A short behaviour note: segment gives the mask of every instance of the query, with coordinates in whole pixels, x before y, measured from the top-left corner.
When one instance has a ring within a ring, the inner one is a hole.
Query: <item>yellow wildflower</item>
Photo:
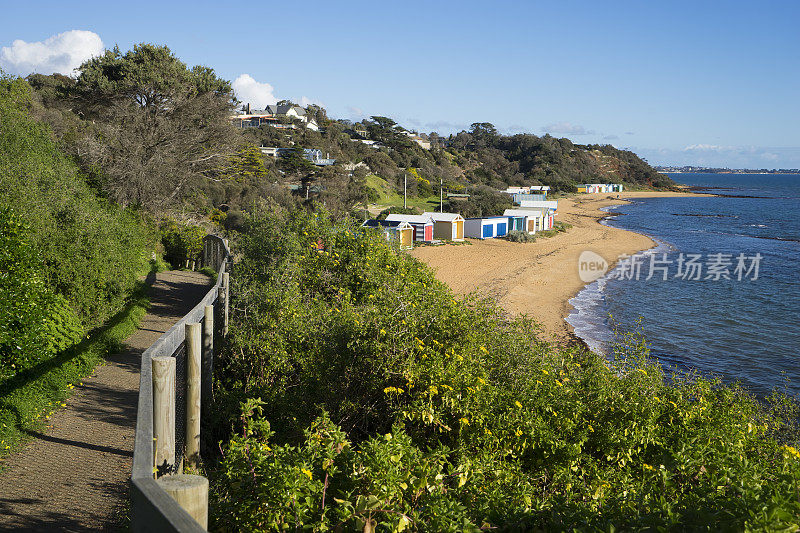
[[[800,452],[795,448],[791,446],[787,445],[784,445],[780,447],[784,452],[785,455],[789,456],[793,456],[797,459],[800,460]]]
[[[304,474],[311,480],[313,479],[313,475],[312,474],[308,469],[302,468],[301,471]]]
[[[468,418],[464,417],[463,416],[460,420],[461,424],[464,425],[469,425],[469,421]]]
[[[515,401],[515,405],[519,408],[522,408],[523,407],[521,403],[519,401]]]

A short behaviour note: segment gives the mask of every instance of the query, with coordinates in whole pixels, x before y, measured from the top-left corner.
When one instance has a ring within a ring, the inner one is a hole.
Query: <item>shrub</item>
[[[169,219],[162,224],[162,244],[164,247],[164,257],[173,267],[178,268],[182,267],[187,261],[199,261],[203,250],[203,238],[207,233],[204,227],[188,224],[181,224],[173,219]]]
[[[136,284],[138,275],[145,271],[154,242],[154,232],[136,212],[122,209],[98,197],[87,185],[75,164],[58,150],[47,127],[31,119],[27,110],[30,104],[30,85],[18,78],[0,77],[0,199],[0,210],[12,209],[26,229],[26,240],[40,260],[36,268],[42,281],[53,294],[60,295],[79,318],[84,329],[97,326],[119,309]]]
[[[716,528],[733,529],[792,528],[800,509],[796,489],[800,474],[798,443],[785,441],[788,424],[743,391],[697,376],[666,375],[648,356],[646,344],[636,335],[623,338],[611,362],[574,347],[552,346],[537,340],[538,327],[525,317],[510,318],[492,301],[473,296],[460,300],[423,265],[372,233],[363,234],[347,223],[334,224],[323,214],[260,210],[252,216],[237,248],[243,257],[232,275],[235,313],[228,343],[217,364],[218,431],[227,422],[229,433],[216,434],[223,441],[220,467],[212,472],[216,527],[226,530],[316,529],[472,530],[494,528],[513,530]]]
[[[15,213],[7,208],[0,210],[0,377],[8,377],[70,346],[79,340],[83,333],[80,321],[63,297],[52,293],[45,284],[41,275],[42,265],[29,241],[29,230]]]
[[[506,234],[505,239],[506,239],[512,242],[526,243],[531,242],[535,242],[536,236],[525,231],[513,230]]]

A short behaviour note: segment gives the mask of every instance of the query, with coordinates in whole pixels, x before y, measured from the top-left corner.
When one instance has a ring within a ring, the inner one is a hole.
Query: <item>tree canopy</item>
[[[124,54],[117,48],[89,60],[80,67],[81,73],[74,88],[82,115],[99,123],[106,141],[94,161],[103,168],[106,180],[105,187],[112,197],[123,205],[138,205],[155,212],[174,203],[192,180],[204,177],[234,152],[237,139],[228,119],[234,107],[235,99],[229,82],[216,76],[213,69],[201,66],[189,68],[165,46],[139,44]]]

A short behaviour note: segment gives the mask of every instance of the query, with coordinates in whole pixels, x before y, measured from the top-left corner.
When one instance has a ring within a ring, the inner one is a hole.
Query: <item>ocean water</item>
[[[655,198],[634,200],[630,205],[612,207],[604,223],[652,236],[658,244],[655,248],[621,262],[615,270],[585,288],[571,302],[575,308],[568,320],[576,333],[595,349],[606,353],[614,340],[614,328],[627,332],[640,326],[651,345],[651,352],[666,368],[695,369],[705,374],[719,376],[726,382],[738,381],[759,396],[767,395],[776,387],[800,398],[800,175],[673,174],[673,180],[722,196],[706,198]],[[686,266],[693,257],[691,269]]]

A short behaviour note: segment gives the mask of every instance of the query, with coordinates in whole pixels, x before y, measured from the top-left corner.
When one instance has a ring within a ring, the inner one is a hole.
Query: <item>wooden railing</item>
[[[203,476],[183,474],[183,467],[196,465],[199,457],[200,420],[208,411],[212,388],[215,325],[217,334],[226,335],[228,327],[229,279],[230,252],[226,240],[212,234],[204,238],[203,265],[213,268],[218,274],[215,284],[195,307],[175,324],[141,355],[140,385],[131,482],[131,530],[135,532],[200,532],[206,530],[208,517],[208,482]]]

